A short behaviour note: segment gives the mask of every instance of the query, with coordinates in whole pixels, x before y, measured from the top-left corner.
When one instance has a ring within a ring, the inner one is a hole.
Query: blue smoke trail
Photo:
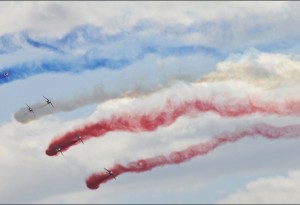
[[[128,39],[134,40],[134,43],[139,44],[145,45],[150,44],[149,48],[152,47],[156,47],[153,45],[161,46],[161,44],[173,46],[179,43],[165,37],[164,33],[186,34],[186,32],[172,31],[172,29],[168,29],[159,34],[155,34],[155,39],[153,35],[148,36],[142,35],[142,40],[139,36],[139,33],[145,31],[150,27],[147,23],[141,23],[132,28],[132,30],[127,32],[122,32],[112,35],[104,34],[99,27],[94,26],[89,24],[85,25],[78,26],[74,28],[69,32],[60,38],[49,38],[31,37],[30,32],[26,31],[16,34],[7,34],[0,37],[0,54],[4,54],[10,52],[16,51],[24,47],[24,45],[29,46],[33,48],[50,50],[59,54],[59,55],[66,52],[67,49],[70,53],[72,51],[69,49],[81,48],[89,45],[93,47],[106,45]],[[181,52],[185,52],[185,45],[180,48],[175,48],[178,50],[177,53]],[[210,52],[211,48],[206,47],[202,46],[203,51],[205,50]],[[169,47],[170,52],[175,51],[170,48]],[[166,53],[169,51],[165,50],[164,52]],[[189,31],[194,33],[194,30]],[[182,27],[181,30],[185,30]],[[162,55],[168,55],[167,53]]]
[[[97,56],[93,56],[93,52],[89,53],[77,58],[73,59],[69,61],[58,59],[45,59],[39,62],[34,63],[32,62],[28,62],[9,67],[3,69],[3,72],[9,72],[9,77],[4,79],[0,79],[0,84],[8,83],[13,81],[27,78],[36,75],[46,73],[78,73],[82,72],[86,70],[93,70],[103,68],[114,70],[123,68],[139,60],[143,59],[146,55],[151,54],[156,54],[160,56],[164,57],[172,55],[188,55],[197,53],[202,52],[207,53],[211,53],[217,56],[221,56],[218,52],[212,49],[199,46],[190,46],[168,47],[150,47],[152,46],[143,48],[141,52],[134,56],[130,58],[120,58],[118,59],[104,58]]]
[[[83,25],[75,27],[61,38],[57,39],[58,38],[51,39],[47,38],[39,39],[37,38],[33,39],[28,32],[23,32],[22,37],[26,43],[35,48],[51,50],[52,51],[60,53],[67,49],[79,48],[86,45],[99,46],[103,45],[123,39],[126,37],[126,33],[122,33],[111,35],[104,34],[99,27],[94,26],[89,24]]]
[[[190,55],[201,52],[206,54],[210,54],[216,57],[223,57],[223,55],[215,49],[199,45],[185,45],[179,42],[174,42],[174,40],[169,40],[162,35],[152,36],[144,36],[140,37],[134,34],[132,36],[125,32],[114,35],[106,35],[101,32],[100,28],[89,25],[86,25],[75,28],[59,39],[45,40],[33,39],[26,31],[17,36],[22,42],[35,48],[51,50],[57,54],[57,58],[53,57],[50,59],[44,59],[37,62],[27,62],[7,67],[2,70],[9,73],[9,78],[0,79],[0,85],[11,82],[15,80],[25,79],[35,75],[46,73],[79,73],[88,70],[93,70],[103,68],[114,70],[123,68],[137,61],[142,59],[149,54],[155,54],[162,57],[185,55]],[[81,48],[88,50],[81,56],[72,55],[74,49]],[[13,37],[5,37],[9,39],[7,48],[11,47],[17,49],[16,45],[13,45]],[[114,47],[113,53],[107,57],[103,57],[107,55],[106,48],[110,49]],[[127,53],[128,46],[132,53]],[[115,57],[119,53],[121,57]],[[139,28],[134,29],[139,30]]]
[[[87,60],[82,58],[77,61],[66,62],[61,60],[45,60],[36,65],[35,63],[26,63],[3,69],[3,72],[8,72],[10,77],[0,79],[0,84],[8,83],[16,80],[23,79],[30,77],[34,75],[45,73],[52,73],[65,72],[77,73],[81,72],[85,70],[93,70],[97,68],[104,67],[112,69],[118,69],[125,66],[129,65],[131,62],[127,59],[120,59],[116,60],[103,58],[98,58]]]
[[[5,34],[7,35],[2,35],[0,38],[0,54],[5,54],[14,52],[22,48],[20,44],[19,46],[15,41],[15,39],[18,37],[15,35]]]
[[[32,39],[29,35],[25,34],[24,37],[25,41],[30,45],[35,48],[43,48],[51,50],[55,52],[61,52],[63,51],[59,48],[53,45],[47,43]]]
[[[70,49],[78,48],[89,45],[92,46],[100,46],[130,38],[134,39],[141,34],[145,38],[143,42],[151,42],[150,36],[146,37],[143,33],[149,29],[153,28],[156,24],[148,20],[141,20],[127,31],[121,31],[115,34],[105,34],[100,28],[90,24],[86,24],[75,27],[60,38],[56,38],[44,37],[46,38],[31,37],[30,32],[26,31],[21,32],[21,33],[7,34],[0,36],[0,55],[17,51],[25,46],[29,46],[33,48],[49,50],[59,54],[72,51]],[[159,33],[154,34],[156,38],[151,39],[165,39],[161,43],[170,43],[173,37],[183,37],[184,35],[200,33],[205,36],[209,36],[213,33],[213,38],[218,39],[223,39],[228,46],[223,45],[217,50],[223,50],[223,53],[227,53],[233,49],[230,45],[234,42],[230,37],[230,33],[226,33],[233,25],[225,21],[218,22],[196,22],[190,25],[182,25],[178,24],[162,28]],[[294,45],[295,42],[299,42],[299,38],[297,35],[286,40],[282,38],[275,39],[264,43],[257,42],[257,44],[251,46],[263,51],[276,50],[284,50]],[[269,28],[263,25],[259,25],[250,29],[249,32],[262,33]],[[245,49],[245,45],[234,49],[234,52]],[[169,39],[165,36],[173,36]],[[211,52],[209,48],[207,52]]]
[[[86,24],[88,25],[84,25],[78,26],[74,28],[69,32],[62,37],[57,39],[58,38],[45,38],[31,37],[30,31],[23,31],[19,33],[5,34],[0,37],[0,55],[6,54],[17,51],[25,46],[29,46],[33,48],[50,50],[51,51],[61,54],[66,48],[71,49],[82,46],[82,45],[91,44],[95,45],[104,44],[111,42],[116,41],[125,37],[126,33],[121,33],[113,35],[107,35],[102,33],[100,28],[92,25]]]

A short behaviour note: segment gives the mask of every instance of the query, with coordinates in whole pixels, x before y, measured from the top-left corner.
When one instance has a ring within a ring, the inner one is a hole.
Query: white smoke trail
[[[54,110],[51,106],[40,109],[46,103],[44,102],[32,104],[31,105],[37,117],[33,117],[32,113],[28,113],[28,109],[25,107],[18,110],[14,115],[15,119],[19,122],[23,123],[27,123],[45,116],[60,112],[68,112],[76,109],[80,107],[95,103],[98,104],[113,99],[127,97],[138,97],[150,94],[163,88],[171,86],[175,81],[179,80],[191,82],[195,81],[204,71],[197,69],[199,60],[206,58],[206,62],[202,64],[204,68],[211,67],[215,64],[215,60],[212,58],[195,56],[189,57],[190,65],[187,61],[188,68],[183,70],[178,61],[182,61],[181,57],[176,58],[172,57],[161,59],[156,56],[150,56],[142,61],[121,70],[115,71],[108,71],[104,70],[100,72],[99,79],[99,83],[96,83],[95,87],[87,92],[82,92],[70,98],[51,99],[55,107]],[[146,64],[150,64],[152,62],[151,66]],[[50,96],[45,96],[50,98]]]
[[[226,60],[217,65],[217,71],[208,74],[196,81],[201,72],[195,69],[191,69],[183,74],[179,69],[171,69],[164,71],[158,69],[154,69],[148,73],[143,71],[130,74],[130,69],[120,72],[113,79],[115,85],[113,89],[111,87],[111,82],[100,85],[92,91],[88,93],[81,93],[77,96],[71,99],[55,100],[55,109],[47,108],[39,109],[43,104],[37,103],[32,106],[36,113],[35,119],[24,107],[17,111],[14,116],[16,120],[22,123],[26,123],[44,116],[60,112],[64,112],[71,111],[83,106],[94,103],[100,103],[112,99],[127,97],[139,97],[151,94],[165,88],[169,88],[177,81],[197,82],[205,86],[216,84],[218,88],[223,86],[218,84],[223,82],[225,87],[227,81],[236,82],[240,82],[239,86],[243,86],[245,90],[251,91],[255,90],[254,85],[259,89],[268,89],[266,90],[278,89],[297,84],[300,79],[300,56],[291,56],[283,54],[275,54],[263,53],[256,50],[251,50],[242,55],[232,55]],[[289,97],[295,96],[295,92],[288,90],[284,90],[291,94]],[[223,89],[214,92],[228,92]],[[253,84],[245,87],[244,83]],[[186,83],[188,88],[192,83]],[[179,94],[183,90],[178,90]],[[152,76],[154,72],[156,76]]]
[[[198,82],[216,82],[230,80],[235,80],[242,81],[267,89],[272,89],[278,87],[284,86],[293,85],[299,82],[300,78],[300,56],[290,55],[275,53],[268,53],[260,52],[252,48],[243,54],[237,55],[231,55],[226,61],[220,62],[217,66],[217,71],[209,73],[209,74],[201,78]]]

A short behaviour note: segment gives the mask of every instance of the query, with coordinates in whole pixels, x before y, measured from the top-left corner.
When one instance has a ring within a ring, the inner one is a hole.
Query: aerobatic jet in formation
[[[77,141],[79,141],[79,139],[82,143],[83,145],[84,143],[80,135],[76,134]]]
[[[108,175],[114,177],[112,178],[116,179],[112,171],[105,168],[104,168],[108,173]]]
[[[52,107],[54,108],[54,107],[50,99],[49,99],[44,96],[43,96],[45,99],[47,103],[47,104],[51,104]]]
[[[28,111],[33,113],[33,114],[35,118],[35,114],[33,110],[30,106],[26,104],[28,108]]]
[[[62,152],[60,147],[56,147],[56,152],[58,153],[59,151],[62,155],[63,156],[64,156]]]
[[[2,75],[3,78],[7,78],[9,75],[9,73],[8,72],[4,72]]]

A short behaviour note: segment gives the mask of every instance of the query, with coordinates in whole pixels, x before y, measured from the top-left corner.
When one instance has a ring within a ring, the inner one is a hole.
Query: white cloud
[[[285,9],[286,2],[275,2],[271,4],[264,2],[221,2],[217,3],[211,2],[71,2],[1,2],[0,16],[2,20],[0,24],[2,32],[13,32],[25,29],[33,29],[44,33],[61,34],[66,32],[71,28],[80,24],[89,23],[103,27],[104,30],[111,32],[119,31],[125,29],[125,30],[135,25],[141,20],[149,20],[154,22],[155,24],[164,26],[178,24],[189,25],[195,22],[204,22],[233,19],[236,18],[243,19],[253,15],[265,16],[265,13],[273,13],[277,14]]]
[[[109,34],[119,33],[123,33],[127,35],[135,33],[153,35],[162,34],[164,37],[189,44],[198,44],[214,48],[221,52],[227,52],[233,49],[244,49],[250,46],[267,45],[273,42],[292,42],[296,40],[300,32],[299,28],[293,25],[299,24],[299,13],[297,9],[298,2],[274,2],[271,4],[265,2],[154,2],[52,2],[1,2],[0,11],[0,19],[1,34],[8,33],[19,32],[25,30],[29,30],[31,36],[38,39],[53,36],[60,37],[67,33],[74,27],[85,24],[91,24],[101,28],[101,32]],[[136,28],[145,28],[138,31],[132,30]],[[288,48],[293,50],[294,43]],[[79,48],[76,52],[80,52]]]
[[[294,171],[289,171],[287,176],[276,176],[264,178],[260,178],[249,183],[242,189],[237,190],[236,192],[223,199],[220,200],[216,203],[235,204],[286,204],[299,203],[300,199],[299,193],[300,189],[300,173],[299,169]]]

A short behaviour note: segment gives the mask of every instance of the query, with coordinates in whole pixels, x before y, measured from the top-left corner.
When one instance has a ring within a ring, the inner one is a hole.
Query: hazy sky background
[[[0,72],[9,71],[11,77],[0,79],[0,160],[1,164],[0,177],[2,184],[0,188],[0,203],[283,203],[300,203],[300,169],[298,159],[300,142],[298,138],[269,140],[259,136],[251,137],[223,145],[206,155],[200,156],[181,164],[155,168],[148,172],[124,174],[102,185],[96,191],[86,188],[85,180],[91,173],[103,171],[104,167],[110,168],[116,163],[123,163],[185,149],[191,145],[206,142],[219,133],[261,122],[280,127],[300,123],[299,112],[289,116],[257,113],[236,117],[223,117],[214,112],[196,112],[178,118],[173,124],[148,132],[135,133],[122,131],[111,132],[100,138],[93,138],[73,147],[61,155],[50,157],[45,154],[45,150],[54,138],[89,122],[94,122],[124,113],[154,113],[163,107],[169,97],[177,102],[195,98],[208,99],[215,95],[214,101],[220,109],[238,99],[249,96],[258,96],[271,102],[275,101],[298,100],[300,88],[300,51],[299,2],[182,2],[135,2],[93,2],[0,2]],[[25,102],[36,110],[36,119],[27,112]],[[55,107],[46,106],[43,95],[51,99]]]

